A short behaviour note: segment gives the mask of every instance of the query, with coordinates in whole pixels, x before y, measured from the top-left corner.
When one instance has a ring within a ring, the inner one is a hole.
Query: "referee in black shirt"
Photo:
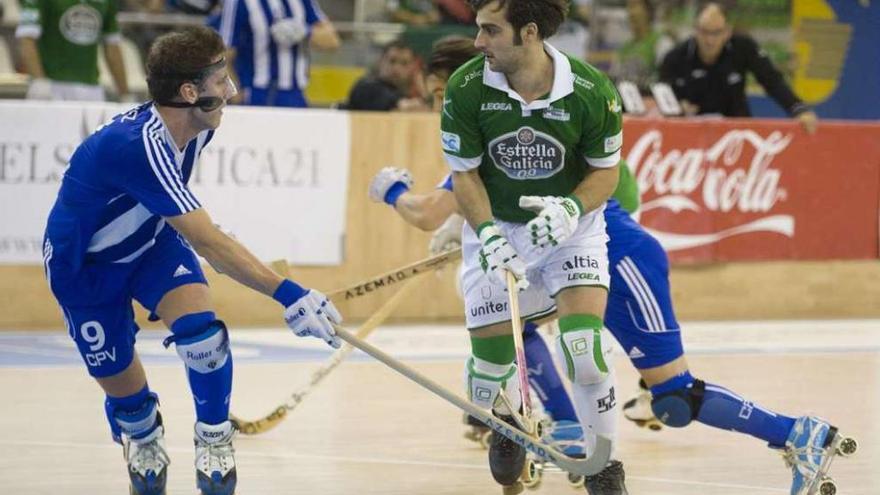
[[[695,36],[679,44],[666,55],[660,67],[660,80],[670,84],[687,115],[702,114],[719,114],[731,117],[746,117],[751,116],[745,94],[746,72],[752,72],[768,94],[790,114],[798,119],[806,131],[812,134],[817,126],[817,115],[796,96],[766,55],[750,36],[733,34],[720,4],[712,2],[705,5],[700,11],[697,18]]]

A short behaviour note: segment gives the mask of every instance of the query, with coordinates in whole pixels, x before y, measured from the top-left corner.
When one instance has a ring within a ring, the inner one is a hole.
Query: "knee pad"
[[[705,382],[696,378],[691,384],[663,393],[654,396],[651,403],[652,411],[659,421],[667,426],[680,428],[686,426],[697,417],[702,406],[705,389]]]
[[[467,361],[466,371],[468,394],[470,401],[481,408],[489,410],[494,408],[503,412],[507,409],[499,397],[502,389],[514,409],[519,409],[521,401],[519,383],[516,375],[517,369],[516,364],[500,365],[484,361],[477,358],[472,358]]]
[[[145,387],[141,391],[130,396],[119,398],[107,396],[105,403],[105,412],[110,426],[113,439],[118,443],[122,443],[122,436],[136,439],[145,437],[162,424],[161,415],[158,410],[158,396]]]
[[[165,340],[164,344],[166,348],[172,343],[176,343],[176,350],[178,354],[189,369],[201,374],[208,374],[223,367],[230,357],[228,331],[223,321],[213,319],[214,315],[211,311],[180,317],[172,326],[173,335]]]
[[[575,384],[586,385],[599,383],[605,380],[611,371],[610,362],[607,358],[611,356],[612,347],[611,341],[601,328],[580,328],[561,332],[557,339],[557,347],[560,356],[564,356],[564,363],[568,378]]]

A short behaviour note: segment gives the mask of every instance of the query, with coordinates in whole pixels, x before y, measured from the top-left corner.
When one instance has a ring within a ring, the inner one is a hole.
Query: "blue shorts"
[[[135,322],[132,300],[136,300],[152,314],[166,293],[180,286],[195,283],[207,284],[196,255],[172,227],[166,226],[159,234],[154,245],[132,263],[117,263],[87,264],[76,274],[61,273],[62,265],[50,262],[51,288],[62,309],[69,333],[75,342],[92,377],[108,377],[119,373],[127,368],[133,359],[135,335],[139,328]]]
[[[273,88],[254,88],[248,87],[244,89],[244,105],[285,107],[294,108],[307,108],[308,104],[302,91],[298,89],[284,90]]]
[[[604,323],[621,345],[637,369],[651,368],[668,363],[683,355],[683,350],[680,331],[673,309],[669,283],[669,265],[667,255],[657,240],[647,233],[635,244],[626,243],[631,248],[616,253],[614,242],[609,243],[609,256],[611,260],[611,282]]]

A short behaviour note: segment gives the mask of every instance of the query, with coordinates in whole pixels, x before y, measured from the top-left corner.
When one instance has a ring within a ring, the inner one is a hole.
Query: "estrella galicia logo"
[[[524,126],[515,131],[504,134],[496,138],[489,143],[489,153],[496,167],[503,172],[510,178],[516,180],[529,180],[549,178],[561,171],[564,165],[565,149],[561,143],[551,136],[530,127]]]

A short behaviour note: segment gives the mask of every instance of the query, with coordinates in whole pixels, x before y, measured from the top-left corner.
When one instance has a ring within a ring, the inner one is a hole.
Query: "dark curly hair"
[[[520,33],[521,28],[530,23],[535,23],[538,29],[538,33],[541,39],[546,39],[552,36],[565,19],[569,9],[569,0],[497,0],[499,9],[507,8],[505,19],[512,24],[514,31],[514,44],[522,44]],[[487,6],[496,0],[468,0],[471,7],[476,12]]]
[[[221,55],[225,52],[225,46],[222,39],[216,31],[204,26],[193,26],[162,35],[156,39],[150,48],[147,58],[146,67],[148,89],[152,98],[158,102],[172,101],[176,99],[181,85],[188,82],[199,84],[206,75],[205,70]]]

